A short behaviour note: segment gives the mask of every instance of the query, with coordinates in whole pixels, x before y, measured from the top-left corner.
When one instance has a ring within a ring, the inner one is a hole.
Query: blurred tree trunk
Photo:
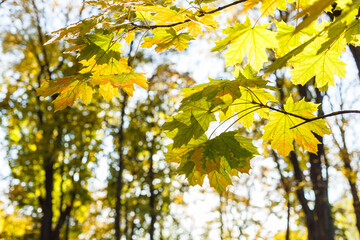
[[[52,194],[54,181],[53,183],[54,168],[53,170],[54,164],[51,157],[49,157],[44,160],[45,182],[45,198],[43,202],[42,207],[43,216],[41,220],[41,240],[47,240],[51,239],[52,233],[52,220],[53,216],[52,203]]]
[[[149,229],[150,240],[154,240],[154,234],[156,219],[157,216],[156,211],[156,196],[153,182],[154,180],[153,158],[154,153],[155,149],[155,137],[157,136],[153,136],[153,139],[151,143],[151,147],[149,150],[149,167],[148,174],[149,180],[148,178],[149,183],[150,193],[149,203],[150,211],[150,217],[151,219]]]
[[[117,178],[116,195],[115,217],[115,234],[116,240],[120,240],[122,235],[121,228],[121,211],[122,205],[121,198],[123,186],[123,180],[124,162],[123,149],[124,133],[125,111],[127,104],[128,96],[125,92],[123,95],[123,100],[121,106],[121,120],[118,129],[118,159],[118,174]]]

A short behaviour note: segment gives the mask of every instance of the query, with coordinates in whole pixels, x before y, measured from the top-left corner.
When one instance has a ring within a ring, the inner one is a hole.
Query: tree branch
[[[355,113],[360,114],[360,110],[348,110],[338,111],[327,114],[313,118],[306,118],[302,116],[287,112],[285,110],[279,109],[263,104],[255,102],[252,102],[252,104],[256,104],[263,108],[267,108],[274,111],[289,115],[303,120],[305,121],[292,127],[289,129],[293,129],[302,125],[316,120],[323,119],[334,116],[339,115]]]
[[[316,120],[323,119],[327,118],[328,117],[339,115],[354,113],[356,113],[360,114],[360,110],[345,110],[341,111],[337,111],[332,113],[317,117],[309,119],[305,119],[305,121],[290,128],[291,129],[298,127],[302,125]]]
[[[134,23],[130,23],[134,28],[129,30],[133,30],[137,28],[146,29],[150,30],[158,28],[163,28],[172,27],[186,23],[191,21],[191,19],[187,19],[183,21],[170,24],[152,25],[138,25]],[[239,0],[231,3],[217,8],[208,12],[202,12],[198,15],[195,17],[201,17],[215,13],[221,11],[225,9],[236,5],[248,1],[246,0]]]

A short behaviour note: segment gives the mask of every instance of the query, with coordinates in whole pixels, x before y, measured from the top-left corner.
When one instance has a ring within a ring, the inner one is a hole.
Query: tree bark
[[[156,197],[155,190],[153,182],[155,178],[154,166],[154,162],[153,157],[155,153],[156,149],[156,137],[158,136],[154,135],[152,140],[151,143],[151,147],[147,150],[149,150],[149,163],[148,178],[150,193],[149,203],[150,211],[150,215],[151,219],[149,229],[150,240],[154,240],[154,235],[156,219],[157,219],[156,204]]]
[[[52,233],[52,240],[59,240],[60,238],[60,232],[65,222],[70,216],[71,211],[73,207],[73,204],[75,200],[76,194],[77,193],[73,192],[71,198],[70,204],[68,205],[67,206],[63,212],[60,208],[60,216],[59,218],[56,226]],[[67,230],[68,232],[68,229]]]
[[[123,186],[123,178],[124,162],[123,155],[122,150],[123,152],[124,131],[125,111],[126,106],[128,97],[126,93],[124,93],[124,97],[121,108],[121,119],[119,127],[118,138],[118,153],[119,157],[118,162],[118,168],[119,168],[118,172],[117,181],[116,196],[115,217],[115,236],[116,240],[120,240],[122,235],[121,228],[121,211],[122,205],[121,198]]]
[[[322,157],[326,162],[326,159],[322,137],[318,136],[317,137],[319,141],[317,154],[309,153],[310,173],[310,178],[312,183],[313,189],[315,196],[315,205],[314,209],[315,215],[315,221],[316,227],[318,231],[318,235],[316,239],[323,240],[333,240],[335,236],[334,228],[334,224],[331,213],[331,207],[328,198],[328,187],[327,176],[325,179],[322,174],[323,167],[322,162]],[[304,87],[299,87],[300,95],[304,97],[308,100],[312,98],[307,86],[302,86]],[[315,103],[321,104],[323,100],[323,96],[319,90],[315,88]],[[320,104],[318,111],[319,116],[324,114]],[[327,166],[325,163],[326,171],[327,173]]]
[[[353,55],[358,71],[358,75],[360,78],[360,47],[356,47],[353,45],[349,44],[349,47]]]
[[[54,167],[53,169],[54,164],[51,157],[47,157],[44,161],[45,181],[45,198],[42,205],[42,209],[43,215],[41,221],[41,240],[50,240],[52,235],[52,216],[53,218],[52,199],[53,199],[52,194],[54,181],[53,176],[54,178]]]
[[[305,180],[304,179],[303,173],[299,165],[299,162],[297,158],[297,155],[292,151],[290,154],[290,160],[292,164],[294,170],[294,174],[296,185],[296,195],[302,207],[303,213],[304,211],[306,224],[308,231],[308,240],[318,240],[319,238],[318,230],[317,230],[314,213],[309,207],[308,205],[308,201],[305,197],[305,193],[303,184],[301,183]]]
[[[149,178],[150,196],[149,200],[150,214],[151,219],[149,229],[150,240],[154,240],[154,235],[156,219],[157,216],[156,211],[155,204],[156,206],[156,196],[154,187],[153,183],[154,179],[153,160],[153,157],[155,137],[154,137],[150,151],[149,161],[150,161],[149,165],[149,170],[148,174]]]

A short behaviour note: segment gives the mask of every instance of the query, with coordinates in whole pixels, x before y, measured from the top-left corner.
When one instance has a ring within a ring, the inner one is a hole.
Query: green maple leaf
[[[271,112],[269,116],[269,123],[263,127],[264,131],[263,140],[271,142],[271,147],[277,150],[279,154],[285,157],[294,149],[293,144],[294,139],[303,149],[313,153],[317,153],[317,145],[320,143],[313,133],[317,134],[320,136],[324,136],[324,134],[330,134],[331,132],[327,126],[325,120],[319,119],[299,126],[295,128],[291,128],[304,122],[304,120],[294,116],[280,112]],[[309,119],[317,117],[312,113],[318,110],[318,105],[311,102],[305,102],[304,99],[299,102],[294,102],[292,97],[289,97],[284,107],[285,112]]]
[[[215,188],[219,192],[223,192],[228,185],[232,183],[231,176],[238,175],[239,172],[246,173],[250,170],[250,160],[258,153],[251,140],[239,135],[235,131],[231,132],[226,132],[208,141],[205,135],[197,140],[193,140],[186,146],[179,148],[173,148],[165,155],[168,161],[180,163],[178,170],[180,174],[185,174],[188,180],[191,185],[202,184],[204,178],[207,174],[211,186]]]
[[[116,52],[121,53],[120,47],[121,49],[122,45],[118,42],[114,41],[114,37],[113,34],[106,34],[94,33],[96,34],[87,35],[84,37],[84,41],[90,45],[93,44],[99,47],[104,51],[111,51],[109,50]]]
[[[84,60],[88,60],[92,58],[96,60],[98,64],[108,64],[112,59],[116,59],[119,60],[120,56],[119,52],[111,50],[106,51],[102,49],[102,48],[95,44],[90,44],[85,47],[79,52],[78,57],[80,61]]]
[[[241,97],[240,87],[242,83],[242,79],[232,80],[223,80],[213,79],[209,78],[209,82],[207,83],[196,85],[193,87],[185,89],[181,92],[187,97],[183,99],[182,103],[185,104],[190,102],[199,100],[203,98],[215,105],[218,105],[224,102],[220,99],[228,94],[232,99],[235,99]]]
[[[355,46],[360,46],[360,20],[358,19],[354,19],[356,20],[353,20],[348,28],[348,29],[345,35],[346,41],[346,42],[354,45]]]
[[[236,23],[233,27],[229,27],[223,30],[224,33],[228,35],[228,37],[216,43],[216,45],[211,51],[219,51],[223,49],[228,45],[230,45],[225,54],[224,53],[226,64],[229,65],[235,65],[242,62],[242,61],[246,54],[248,58],[248,63],[257,71],[261,69],[263,65],[268,59],[266,51],[267,48],[277,48],[278,44],[276,38],[276,33],[266,29],[270,24],[265,24],[252,27],[249,17],[244,24]]]
[[[212,112],[213,106],[210,102],[206,101],[206,98],[203,98],[197,101],[193,101],[182,105],[180,109],[180,113],[170,118],[162,127],[165,130],[171,132],[175,130],[175,135],[173,132],[174,147],[180,147],[187,144],[192,138],[196,139],[202,136],[208,128],[211,122],[216,120],[214,113]]]

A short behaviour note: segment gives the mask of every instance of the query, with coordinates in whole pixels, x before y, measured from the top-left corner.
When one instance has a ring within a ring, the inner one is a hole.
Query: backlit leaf
[[[304,124],[292,129],[291,128],[305,121],[304,120],[289,114],[274,111],[270,113],[268,124],[263,127],[264,131],[263,140],[271,142],[271,147],[277,150],[279,154],[285,157],[289,155],[290,151],[294,150],[293,141],[295,140],[303,150],[307,150],[313,153],[317,153],[317,145],[320,143],[313,133],[315,133],[320,136],[324,136],[324,134],[330,134],[331,132],[327,126],[325,120],[320,119]],[[310,102],[305,102],[305,99],[295,103],[292,97],[289,97],[284,108],[285,112],[309,119],[317,117],[312,113],[317,111],[317,105]]]
[[[321,53],[317,54],[318,50],[321,45],[316,41],[309,45],[299,54],[291,60],[291,62],[294,68],[291,72],[292,76],[291,81],[295,84],[300,84],[304,85],[313,77],[315,77],[316,86],[319,88],[334,85],[334,76],[336,75],[341,78],[341,77],[345,77],[345,63],[340,60],[339,57],[342,51],[345,50],[345,43],[341,41],[337,41],[331,48]],[[341,49],[339,52],[339,48]]]
[[[226,132],[208,141],[204,135],[201,139],[190,142],[187,147],[177,148],[173,148],[165,155],[168,161],[181,163],[178,169],[180,174],[185,174],[191,185],[202,184],[204,178],[207,174],[211,186],[215,188],[219,192],[223,192],[228,185],[232,183],[231,176],[240,172],[243,173],[247,173],[250,169],[250,160],[258,153],[251,140],[239,135],[235,132]]]
[[[144,42],[142,43],[141,47],[148,48],[150,48],[154,45],[156,45],[155,49],[157,52],[161,52],[165,50],[167,50],[173,47],[178,50],[181,51],[188,47],[188,42],[193,39],[193,37],[186,33],[181,33],[177,34],[177,32],[172,28],[168,29],[156,29],[151,32],[155,35],[152,37],[148,37],[144,38]]]
[[[226,28],[223,32],[229,36],[215,44],[217,45],[211,51],[219,51],[223,49],[228,45],[230,46],[224,55],[226,59],[225,60],[227,65],[234,65],[242,62],[243,59],[247,54],[248,62],[256,71],[260,70],[263,66],[264,62],[268,59],[266,51],[267,48],[275,48],[278,46],[277,41],[275,37],[276,33],[272,31],[266,29],[270,24],[265,24],[252,27],[249,17],[244,24],[236,23],[234,27],[230,27]]]
[[[43,82],[41,86],[37,91],[37,95],[46,97],[51,96],[59,92],[59,96],[53,101],[55,111],[61,110],[69,106],[72,106],[76,100],[80,99],[86,104],[92,100],[93,89],[83,80],[81,80],[81,76],[76,77],[70,77],[48,81]]]

